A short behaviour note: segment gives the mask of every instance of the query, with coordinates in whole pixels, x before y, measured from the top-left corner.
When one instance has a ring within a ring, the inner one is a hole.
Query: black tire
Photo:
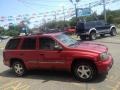
[[[79,63],[75,65],[74,64],[73,73],[74,77],[78,80],[83,82],[87,82],[93,80],[95,78],[96,74],[96,70],[93,66],[92,64],[88,63]]]
[[[16,76],[20,77],[25,75],[26,73],[26,69],[23,63],[18,61],[14,62],[13,61],[12,68],[12,69],[16,75]]]
[[[90,40],[95,40],[96,38],[96,32],[94,31],[92,31],[89,36]]]
[[[80,35],[80,39],[82,40],[86,40],[86,35]]]
[[[115,28],[112,28],[110,34],[112,36],[116,36],[117,34],[117,32]]]
[[[105,34],[100,34],[101,37],[105,37]]]

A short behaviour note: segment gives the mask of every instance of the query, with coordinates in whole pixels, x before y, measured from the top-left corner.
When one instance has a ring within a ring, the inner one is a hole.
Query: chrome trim
[[[66,62],[63,61],[59,62],[57,61],[53,62],[55,61],[49,61],[41,60],[43,61],[36,60],[38,61],[26,61],[29,63],[61,63],[61,64]]]
[[[85,32],[87,33],[82,33],[79,35],[89,35],[89,32]]]
[[[63,64],[66,62],[56,62],[58,61],[54,62],[50,62],[44,61],[40,61],[37,63],[56,63],[54,64],[58,63]]]
[[[116,28],[114,24],[113,26],[110,27],[110,32],[112,28]]]
[[[89,31],[89,35],[90,34],[92,30],[96,31],[97,34],[97,30],[95,28],[91,28]]]

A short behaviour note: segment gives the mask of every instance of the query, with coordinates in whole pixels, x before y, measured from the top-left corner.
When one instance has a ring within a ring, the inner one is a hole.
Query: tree
[[[69,25],[72,26],[76,26],[76,17],[73,17],[73,18],[69,20]]]
[[[65,21],[53,21],[45,23],[43,26],[40,27],[45,27],[50,29],[57,28],[63,28],[68,26],[68,21],[63,22]]]
[[[4,30],[4,28],[2,27],[0,27],[0,35]]]
[[[1,30],[0,35],[13,36],[18,36],[20,32],[20,29],[18,25],[13,25],[9,26],[9,28],[10,29],[6,30],[2,27],[0,27],[0,31],[2,28],[2,32]]]
[[[109,23],[120,24],[119,20],[120,20],[119,18],[120,16],[119,17],[120,13],[120,10],[116,10],[112,11],[111,10],[107,10],[106,12],[107,18],[107,22]],[[104,18],[104,12],[102,12],[100,16],[99,14],[99,18],[102,19]]]

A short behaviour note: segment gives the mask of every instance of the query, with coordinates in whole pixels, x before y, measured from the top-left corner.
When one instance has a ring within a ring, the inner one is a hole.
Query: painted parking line
[[[96,90],[98,89],[92,88],[90,89],[92,90]]]
[[[0,48],[2,50],[5,48]]]
[[[84,83],[71,83],[71,84],[81,88],[86,88],[86,84]],[[98,90],[94,87],[89,87],[89,90]]]
[[[24,84],[20,82],[20,84],[19,82],[16,86],[12,86],[12,89],[15,90],[19,90],[17,89],[22,90],[27,90],[31,87],[30,86],[26,84],[22,85]]]
[[[0,75],[0,80],[2,80],[2,77]]]
[[[26,84],[22,83],[24,82],[18,81],[14,81],[7,83],[1,86],[0,89],[1,90],[29,90],[30,89],[30,85]]]
[[[113,86],[108,85],[106,86],[112,90],[120,90],[120,82],[118,82]]]
[[[11,81],[13,82],[9,82],[1,86],[0,89],[3,88],[8,87],[15,84],[19,82],[20,81],[13,81],[15,82]]]

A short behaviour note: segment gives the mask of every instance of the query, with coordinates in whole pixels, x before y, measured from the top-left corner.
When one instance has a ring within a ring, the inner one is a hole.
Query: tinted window
[[[90,22],[86,22],[85,27],[92,28],[90,27],[95,27],[95,22],[91,21]]]
[[[5,49],[16,49],[19,44],[20,40],[21,39],[11,39],[6,46]]]
[[[97,27],[98,26],[101,26],[103,24],[100,22],[96,22]]]
[[[50,38],[44,37],[42,38],[40,38],[39,41],[39,45],[40,49],[46,49],[53,50],[55,45],[55,41]]]
[[[21,47],[21,49],[35,49],[36,47],[36,39],[34,38],[25,38]]]

